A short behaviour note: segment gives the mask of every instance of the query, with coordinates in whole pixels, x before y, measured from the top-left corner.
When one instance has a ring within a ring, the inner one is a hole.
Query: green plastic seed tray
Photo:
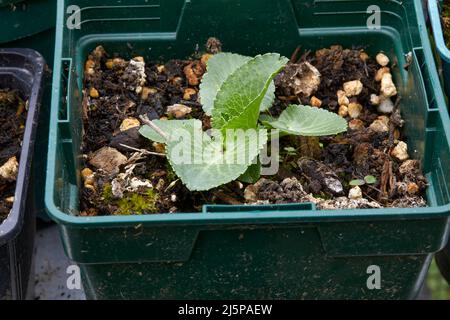
[[[420,1],[356,0],[352,1],[298,0],[189,0],[141,1],[59,0],[58,8],[56,43],[45,199],[49,215],[58,223],[67,255],[81,267],[84,288],[89,299],[215,299],[393,299],[414,298],[421,287],[433,254],[447,244],[450,209],[450,122],[433,60]],[[299,44],[304,49],[314,50],[336,44],[346,47],[363,46],[371,56],[383,50],[399,66],[404,66],[407,55],[413,58],[409,71],[399,67],[392,71],[402,99],[402,112],[409,149],[414,150],[413,157],[420,160],[430,184],[427,193],[428,207],[409,209],[400,208],[319,211],[310,203],[283,205],[253,206],[204,206],[202,213],[193,213],[84,217],[77,216],[80,188],[81,96],[84,62],[89,52],[101,43],[108,52],[118,53],[127,59],[138,54],[149,60],[187,57],[211,36],[219,38],[227,51],[253,56],[260,53],[277,52],[288,57]],[[72,4],[81,8],[79,28],[67,28],[67,8]],[[367,8],[378,5],[381,21],[379,28],[368,28],[367,22],[373,13]],[[371,286],[369,276],[380,276],[380,286]]]

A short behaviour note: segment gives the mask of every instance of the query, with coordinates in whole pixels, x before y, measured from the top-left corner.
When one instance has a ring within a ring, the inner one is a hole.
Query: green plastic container
[[[450,100],[450,48],[448,48],[445,42],[443,32],[443,27],[441,23],[441,18],[437,0],[429,0],[428,3],[428,7],[429,15],[432,27],[433,35],[436,46],[436,48],[441,60],[444,81],[446,93]]]
[[[48,66],[47,72],[52,72],[53,67],[54,55],[56,11],[57,1],[53,0],[0,0],[0,47],[7,48],[30,48],[40,52],[47,62]],[[40,181],[45,181],[46,154],[41,151],[45,149],[48,143],[48,137],[51,97],[51,77],[46,77],[43,83],[43,94],[41,111],[39,117],[39,123],[35,147],[37,153],[42,155],[36,158],[35,167],[33,174],[33,179]],[[39,187],[35,190],[36,198],[36,215],[43,220],[50,221],[50,220],[44,208],[44,188]]]
[[[9,42],[31,36],[52,28],[55,26],[56,4],[56,0],[28,0],[22,1],[0,0],[0,43]]]
[[[81,267],[87,297],[91,299],[128,299],[135,298],[182,299],[213,298],[334,299],[342,298],[383,299],[414,298],[421,287],[433,253],[441,249],[448,241],[450,206],[450,122],[433,60],[420,1],[357,0],[353,1],[281,0],[205,0],[127,1],[126,5],[96,0],[60,0],[58,9],[57,32],[45,202],[49,214],[59,225],[67,255]],[[117,52],[128,58],[138,53],[148,59],[184,58],[193,52],[197,44],[202,45],[211,36],[219,37],[225,50],[250,55],[276,51],[288,57],[298,45],[312,50],[340,43],[346,47],[362,45],[372,55],[383,49],[401,67],[405,62],[405,54],[412,52],[413,62],[408,71],[400,67],[395,69],[394,77],[403,98],[402,104],[410,150],[415,150],[414,157],[421,160],[430,183],[427,193],[429,208],[317,211],[312,203],[266,206],[205,206],[202,213],[166,214],[133,216],[78,217],[81,122],[81,93],[84,61],[88,53],[101,43],[110,52]],[[81,29],[66,29],[66,7],[77,4],[81,9]],[[377,4],[381,10],[381,29],[367,30],[367,7]],[[379,266],[381,273],[381,289],[369,290],[367,283],[372,265]]]

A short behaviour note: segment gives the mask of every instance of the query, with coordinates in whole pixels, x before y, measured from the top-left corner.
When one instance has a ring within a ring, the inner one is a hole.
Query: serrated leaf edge
[[[257,97],[250,102],[248,103],[246,107],[241,110],[243,110],[240,115],[237,115],[229,119],[222,128],[225,128],[227,123],[229,123],[240,117],[242,115],[249,105],[253,104],[256,100],[262,98],[263,99],[271,83],[275,77],[285,66],[285,63],[284,65],[280,67],[277,71],[274,72],[268,81],[266,81],[264,88]],[[231,74],[228,76],[227,81],[233,74],[237,72],[246,65],[246,64],[259,58],[264,58],[265,56],[276,55],[277,55],[279,60],[283,58],[280,54],[276,53],[267,53],[262,55],[260,54],[251,59],[245,63],[237,69]],[[213,104],[215,105],[218,95],[217,93]],[[214,118],[212,118],[212,125],[214,128]],[[287,64],[287,60],[286,58],[286,62]]]

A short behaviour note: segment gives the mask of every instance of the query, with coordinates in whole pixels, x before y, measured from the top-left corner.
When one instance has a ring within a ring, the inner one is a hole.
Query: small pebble
[[[364,122],[359,119],[352,119],[348,124],[349,128],[352,130],[360,130],[364,129]]]
[[[381,68],[376,72],[375,79],[378,83],[379,82],[381,81],[384,74],[389,73],[390,73],[390,68],[386,67],[383,67]]]
[[[91,88],[89,92],[90,97],[93,98],[97,98],[99,97],[99,93],[97,89],[93,88]]]
[[[257,201],[257,197],[256,190],[257,188],[253,185],[249,185],[245,188],[244,193],[244,197],[247,202],[250,203]]]
[[[348,113],[351,118],[355,119],[359,117],[363,108],[361,104],[352,102],[348,106]]]
[[[84,184],[84,188],[92,190],[94,192],[96,191],[95,187],[93,185],[86,182]]]
[[[369,58],[369,56],[366,52],[362,51],[360,53],[360,59],[364,62],[366,62]]]
[[[85,64],[85,73],[91,75],[93,75],[95,72],[95,62],[93,60],[89,59],[88,59]]]
[[[394,108],[394,104],[390,98],[383,98],[377,108],[378,112],[388,114],[393,112]]]
[[[407,193],[409,193],[411,195],[417,194],[419,192],[419,188],[417,184],[413,182],[409,182],[411,183],[408,183],[407,188]]]
[[[310,100],[311,106],[320,108],[322,104],[322,101],[316,97],[314,96],[312,96]]]
[[[86,180],[87,178],[92,176],[93,175],[93,171],[89,168],[84,168],[81,172],[81,176],[83,180]]]
[[[363,86],[362,82],[359,80],[353,80],[355,81],[350,81],[343,84],[343,86],[345,93],[347,97],[351,97],[359,95],[362,92]]]
[[[345,117],[348,116],[348,107],[344,105],[341,105],[339,108],[338,113],[341,117]]]
[[[14,156],[10,158],[1,166],[0,167],[0,180],[2,179],[8,181],[15,181],[17,178],[17,176],[19,168],[19,164],[16,157]]]
[[[380,116],[376,119],[378,119],[388,126],[390,121],[389,117],[384,115]]]
[[[106,53],[105,48],[104,50],[103,46],[100,45],[96,47],[93,52],[92,52],[95,57],[99,59],[101,59]]]
[[[381,100],[379,96],[375,94],[371,94],[370,99],[370,103],[373,105],[377,106],[379,105]]]
[[[347,107],[350,102],[347,96],[346,95],[345,91],[341,90],[337,91],[338,103],[341,107],[343,105]]]
[[[120,58],[115,58],[111,61],[113,62],[113,67],[118,67],[122,68],[126,67],[127,62],[124,59]]]
[[[109,69],[113,69],[114,65],[114,63],[112,59],[108,59],[105,64],[106,68]]]
[[[182,104],[173,104],[175,105],[168,106],[167,109],[167,113],[169,116],[173,116],[178,119],[181,118],[185,117],[188,114],[192,112],[192,109],[189,107]]]
[[[191,88],[186,88],[184,91],[183,95],[183,99],[186,100],[191,100],[193,96],[195,96],[197,92],[196,91],[195,89]]]
[[[388,57],[384,54],[383,53],[379,53],[378,55],[377,53],[376,59],[377,63],[383,67],[387,66],[388,65],[390,61]]]
[[[149,96],[157,93],[157,89],[153,88],[145,87],[143,87],[141,93],[141,99],[143,100],[147,100]]]
[[[362,191],[360,187],[359,186],[355,186],[349,190],[349,194],[347,198],[356,200],[357,199],[361,199],[362,197]]]
[[[406,143],[402,141],[399,141],[397,145],[394,148],[391,153],[392,156],[401,161],[404,161],[408,159],[409,157],[408,152],[408,148]]]
[[[131,117],[124,119],[120,126],[120,131],[122,132],[135,127],[139,127],[141,125],[139,120],[135,118]]]
[[[391,97],[397,95],[397,90],[395,84],[393,83],[392,76],[390,73],[385,73],[382,78],[381,83],[381,87],[380,91],[383,96],[386,97]]]
[[[158,73],[160,74],[164,72],[165,72],[165,66],[163,65],[158,65],[156,68]]]
[[[173,77],[170,81],[173,85],[182,85],[183,81],[183,78],[178,76],[177,77]]]
[[[136,57],[135,57],[131,60],[135,60],[134,61],[143,63],[145,62],[143,57],[142,56],[138,56]]]
[[[389,131],[389,127],[388,123],[379,117],[379,118],[373,121],[369,128],[376,132],[387,132]]]

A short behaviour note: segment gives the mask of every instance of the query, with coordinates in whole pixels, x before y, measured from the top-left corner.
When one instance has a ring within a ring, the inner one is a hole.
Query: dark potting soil
[[[444,0],[442,13],[443,29],[444,37],[448,48],[450,48],[450,0]]]
[[[12,90],[4,89],[0,89],[0,222],[6,218],[10,211],[13,205],[17,174],[22,141],[25,128],[26,114],[25,102],[21,98],[18,93]]]
[[[164,146],[150,141],[140,136],[138,130],[142,123],[138,120],[140,115],[146,115],[151,119],[202,119],[204,130],[210,127],[209,117],[204,114],[198,98],[199,85],[206,68],[206,61],[211,55],[220,51],[220,41],[209,39],[206,52],[185,60],[176,60],[147,62],[140,56],[128,61],[117,55],[109,55],[100,45],[91,53],[85,64],[83,111],[84,122],[83,149],[85,166],[82,172],[81,215],[140,214],[186,212],[199,212],[204,204],[236,204],[314,202],[319,209],[399,207],[425,206],[424,193],[427,184],[418,161],[392,156],[407,139],[402,136],[401,99],[395,94],[392,98],[393,111],[381,114],[371,100],[380,93],[380,82],[375,79],[381,66],[360,48],[345,49],[337,45],[314,52],[296,50],[286,68],[276,78],[276,100],[268,112],[277,116],[290,104],[320,104],[321,108],[338,113],[350,122],[348,132],[339,135],[316,138],[290,136],[281,138],[280,170],[276,175],[262,178],[252,185],[235,181],[205,192],[190,192],[176,176],[164,156]],[[313,94],[291,94],[298,91],[288,79],[302,76],[300,69],[305,67],[306,62],[317,68],[321,76],[320,84]],[[360,80],[364,87],[358,95],[348,98],[349,107],[341,108],[337,93],[348,81]],[[177,105],[178,114],[168,113],[168,106]],[[360,105],[355,116],[349,104]],[[361,196],[348,195],[360,187]]]

